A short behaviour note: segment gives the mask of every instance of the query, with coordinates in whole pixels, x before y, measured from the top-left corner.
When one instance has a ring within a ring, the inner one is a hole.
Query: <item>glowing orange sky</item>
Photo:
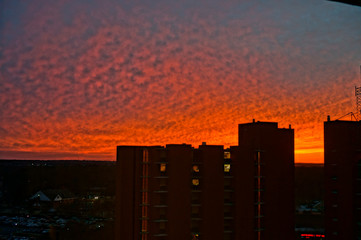
[[[81,0],[52,2],[41,0],[27,2],[6,0],[1,3],[0,48],[0,150],[0,158],[37,159],[90,159],[115,160],[115,149],[117,145],[146,145],[176,143],[188,143],[197,146],[203,142],[228,146],[237,144],[237,124],[255,120],[279,122],[279,127],[287,127],[290,123],[295,130],[296,162],[323,162],[323,122],[329,114],[333,119],[355,110],[353,89],[355,85],[360,85],[358,67],[361,62],[361,8],[324,1],[267,1],[260,3],[252,1],[206,1],[200,4],[189,1],[130,2],[111,0],[97,2]]]

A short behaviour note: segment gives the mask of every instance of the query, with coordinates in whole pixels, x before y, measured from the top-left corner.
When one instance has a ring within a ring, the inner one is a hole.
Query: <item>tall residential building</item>
[[[233,239],[256,240],[265,239],[269,240],[276,239],[294,239],[295,235],[294,228],[294,131],[292,128],[287,129],[279,129],[277,123],[269,122],[254,122],[239,125],[239,146],[235,147],[231,147],[231,154],[232,168],[234,179],[234,210],[235,238]]]
[[[328,240],[339,239],[361,239],[361,122],[355,121],[329,121],[324,122],[324,156],[325,178],[325,235]]]
[[[188,145],[167,145],[166,148],[160,147],[136,146],[117,146],[117,164],[118,168],[116,222],[116,239],[129,240],[139,239],[143,240],[162,239],[182,240],[187,239],[223,239],[224,231],[224,225],[223,221],[224,213],[223,208],[224,204],[223,193],[224,186],[223,161],[223,146],[202,145],[197,150]]]
[[[294,207],[293,186],[294,178],[293,129],[279,129],[276,123],[255,122],[239,125],[240,145],[224,150],[223,146],[209,145],[202,145],[197,149],[187,144],[160,146],[117,146],[117,197],[116,220],[116,239],[129,240],[139,239],[144,240],[162,239],[181,240],[189,239],[191,240],[202,239],[206,240],[279,239],[289,240],[294,238]]]

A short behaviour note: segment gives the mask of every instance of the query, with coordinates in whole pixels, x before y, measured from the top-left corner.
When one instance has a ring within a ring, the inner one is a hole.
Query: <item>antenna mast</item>
[[[355,85],[355,89],[356,103],[357,110],[356,115],[357,119],[360,119],[361,113],[361,87],[356,87]],[[361,64],[360,66],[360,82],[361,80]]]

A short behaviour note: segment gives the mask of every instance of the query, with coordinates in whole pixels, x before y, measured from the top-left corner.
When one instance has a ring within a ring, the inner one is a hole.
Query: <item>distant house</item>
[[[67,190],[61,189],[50,189],[46,190],[40,190],[30,197],[30,200],[34,201],[34,206],[40,206],[41,203],[52,203],[56,205],[58,205],[61,203],[69,203],[73,202],[76,198],[74,194]]]
[[[306,213],[307,214],[320,215],[323,211],[323,202],[315,200],[311,202],[299,205],[296,209],[298,214],[302,214]]]

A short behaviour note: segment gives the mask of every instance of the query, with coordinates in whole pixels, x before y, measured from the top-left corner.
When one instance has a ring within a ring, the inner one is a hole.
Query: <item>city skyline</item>
[[[0,105],[0,158],[15,159],[70,159],[115,160],[116,145],[164,145],[168,143],[185,143],[197,146],[203,142],[227,146],[237,145],[237,124],[253,120],[279,122],[280,128],[287,128],[290,123],[295,130],[295,163],[323,163],[323,123],[329,114],[333,120],[356,109],[354,87],[361,85],[359,67],[361,60],[361,30],[358,25],[361,20],[361,8],[329,1],[264,1],[255,3],[250,1],[208,1],[204,3],[195,3],[191,1],[161,1],[149,3],[142,0],[132,4],[125,1],[108,0],[99,3],[82,0],[52,2],[37,0],[30,4],[20,1],[1,1],[0,10]]]
[[[278,129],[278,123],[272,122],[253,122],[238,125],[239,144],[226,150],[222,146],[202,144],[198,149],[186,144],[170,144],[165,147],[153,146],[117,146],[117,165],[115,227],[116,231],[115,239],[129,240],[136,239],[168,239],[177,240],[190,239],[194,240],[203,239],[243,240],[284,239],[290,240],[295,238],[295,200],[294,191],[295,187],[294,152],[294,129]]]

